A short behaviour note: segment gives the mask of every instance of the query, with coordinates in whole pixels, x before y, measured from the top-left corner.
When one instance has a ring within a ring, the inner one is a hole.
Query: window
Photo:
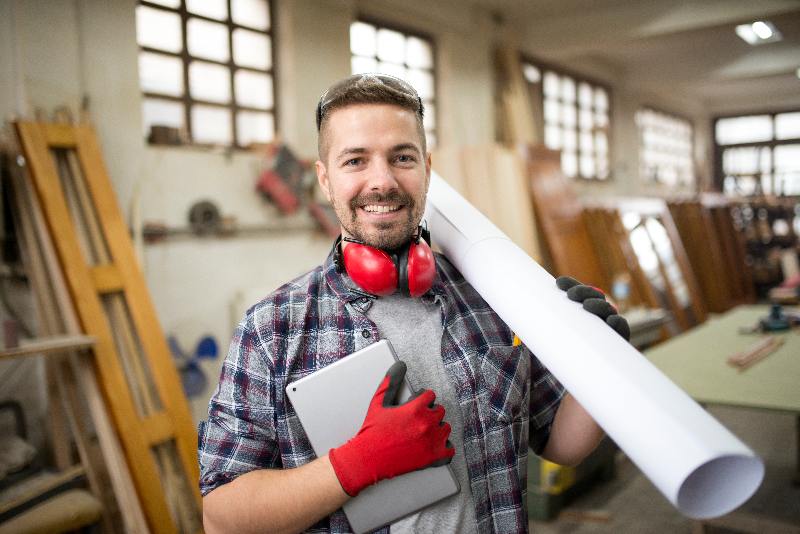
[[[748,196],[765,194],[786,195],[800,195],[800,111],[779,112],[720,118],[715,121],[716,171],[717,184],[726,194]]]
[[[416,90],[422,99],[425,108],[424,125],[429,148],[435,146],[437,141],[436,102],[436,87],[433,43],[429,38],[400,31],[369,22],[359,21],[352,24],[350,28],[351,68],[353,74],[374,72],[396,76],[410,83]]]
[[[188,144],[245,147],[252,143],[271,141],[275,133],[275,116],[271,12],[269,0],[141,0],[136,9],[140,86],[144,96],[142,106],[144,133],[153,144]]]
[[[636,118],[639,134],[640,175],[644,180],[671,186],[693,186],[695,182],[693,159],[693,129],[691,123],[687,120],[651,109],[645,108],[637,111]]]
[[[528,62],[523,62],[523,74],[536,100],[541,102],[544,144],[550,149],[561,150],[562,170],[569,177],[579,177],[592,180],[606,180],[609,176],[609,162],[610,104],[609,91],[604,87],[585,80]]]

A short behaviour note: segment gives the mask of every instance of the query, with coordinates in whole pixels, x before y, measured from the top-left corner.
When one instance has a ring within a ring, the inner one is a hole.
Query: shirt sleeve
[[[542,453],[548,441],[555,414],[565,393],[565,389],[561,384],[539,360],[535,355],[531,354],[531,384],[530,399],[529,446],[537,455]]]
[[[271,361],[257,334],[254,317],[255,313],[251,310],[236,330],[222,368],[218,388],[210,400],[207,420],[200,423],[198,435],[198,456],[200,471],[200,489],[202,496],[243,474],[256,469],[280,467],[280,458],[275,423],[275,384]]]

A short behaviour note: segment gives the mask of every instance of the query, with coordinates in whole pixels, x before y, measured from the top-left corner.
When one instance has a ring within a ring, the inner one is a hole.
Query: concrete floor
[[[618,457],[616,477],[610,482],[598,484],[564,508],[558,518],[550,522],[530,521],[530,529],[533,534],[596,533],[608,534],[629,533],[692,533],[693,521],[683,517],[621,452]],[[714,527],[706,530],[716,534],[736,532],[756,532],[760,534],[770,534],[780,532],[800,532],[800,488],[791,483],[798,462],[797,453],[796,416],[791,414],[724,407],[710,407],[710,412],[765,460],[767,468],[764,481],[754,496],[737,511],[790,525],[789,530],[780,530],[773,524],[760,524],[757,530],[747,530],[737,525],[736,529]]]

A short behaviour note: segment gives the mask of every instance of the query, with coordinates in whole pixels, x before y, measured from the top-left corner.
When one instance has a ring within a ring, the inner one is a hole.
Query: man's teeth
[[[363,208],[366,211],[376,213],[386,213],[398,210],[401,206],[395,206],[373,205],[368,205]]]

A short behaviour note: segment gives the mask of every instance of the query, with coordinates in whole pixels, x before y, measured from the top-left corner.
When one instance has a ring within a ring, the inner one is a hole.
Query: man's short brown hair
[[[357,104],[390,104],[409,110],[415,114],[422,145],[423,155],[426,151],[426,141],[423,123],[424,107],[421,99],[411,85],[400,79],[392,76],[381,74],[356,74],[342,80],[331,86],[321,97],[317,106],[316,117],[318,133],[318,151],[320,160],[326,161],[328,147],[326,141],[327,134],[326,128],[330,114],[334,110]]]

